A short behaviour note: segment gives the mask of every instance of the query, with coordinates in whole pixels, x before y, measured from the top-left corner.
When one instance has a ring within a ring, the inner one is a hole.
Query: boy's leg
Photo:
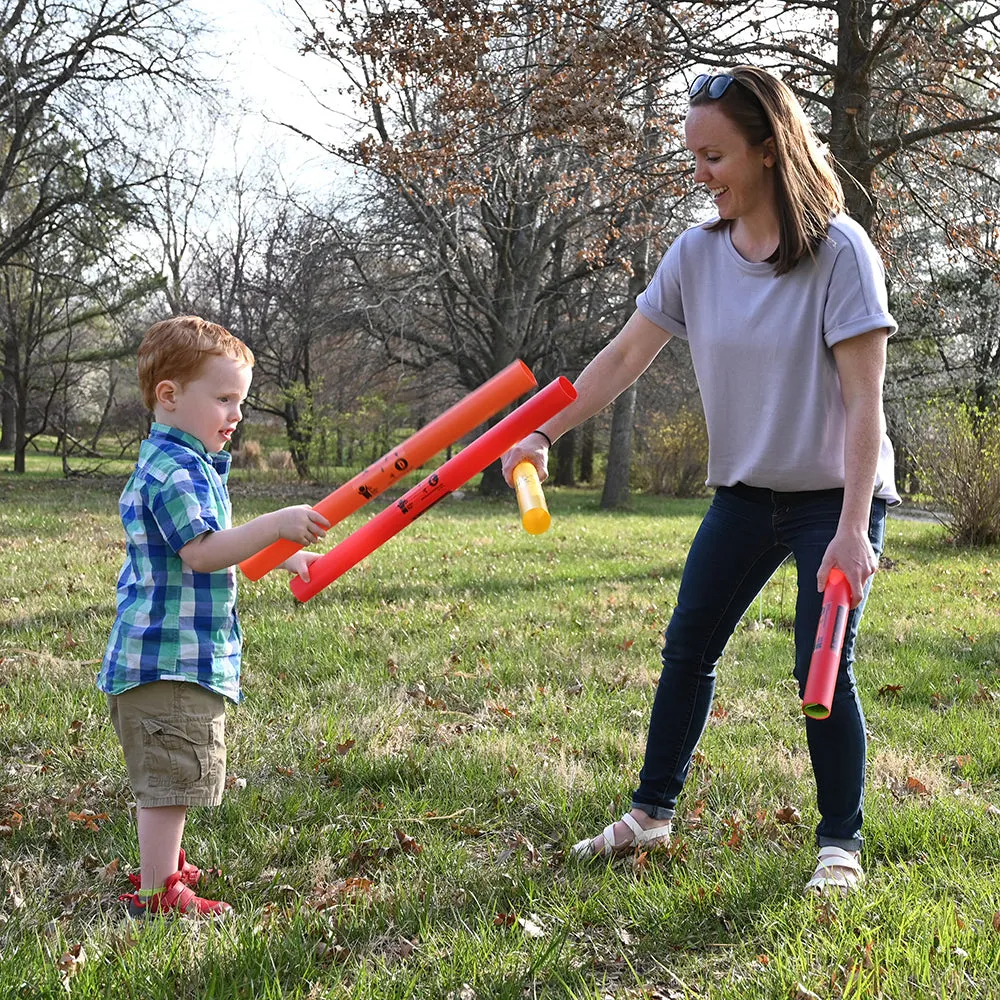
[[[225,698],[190,682],[156,681],[109,698],[112,721],[122,743],[137,810],[142,890],[158,889],[184,875],[179,869],[181,841],[188,807],[220,804],[225,783],[226,757],[224,738]],[[207,906],[229,909],[228,905],[200,900],[186,889],[180,910],[208,912]],[[171,903],[161,909],[176,908]]]
[[[187,810],[187,806],[137,807],[137,829],[141,871],[141,890],[161,889],[166,879],[178,869],[178,862]]]

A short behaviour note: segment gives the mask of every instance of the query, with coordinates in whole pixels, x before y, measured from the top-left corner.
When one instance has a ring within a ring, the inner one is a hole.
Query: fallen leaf
[[[311,904],[316,910],[324,910],[370,895],[373,888],[373,882],[366,878],[358,876],[352,876],[329,885],[322,886],[318,890],[316,897]]]
[[[516,925],[517,921],[516,915],[511,913],[499,913],[496,914],[493,922],[495,926],[503,926],[508,927]]]
[[[345,961],[350,955],[349,949],[341,945],[335,943],[331,944],[324,941],[318,941],[314,947],[313,952],[316,959],[324,963],[341,962]]]
[[[534,915],[525,918],[517,917],[517,921],[521,927],[525,935],[532,938],[542,938],[547,934],[542,927],[533,919]]]
[[[817,994],[809,990],[800,983],[796,983],[793,988],[791,995],[791,1000],[822,1000]]]
[[[905,784],[906,790],[912,793],[922,795],[929,794],[927,787],[917,779],[912,777],[908,777]]]
[[[87,956],[82,944],[76,944],[61,955],[56,964],[65,988],[69,991],[69,979],[76,975],[87,960]]]
[[[67,814],[68,818],[71,822],[75,822],[83,824],[84,828],[91,831],[95,831],[99,830],[98,821],[108,820],[108,815],[105,813],[96,813],[90,809],[85,809],[78,813],[71,811]]]
[[[424,848],[412,837],[400,830],[396,830],[395,835],[400,846],[405,853],[416,855],[422,852]]]
[[[339,755],[345,755],[355,746],[356,742],[354,739],[349,739],[343,743],[336,746],[336,753]]]
[[[723,824],[730,829],[730,836],[727,842],[727,846],[734,850],[740,849],[744,838],[741,821],[735,817],[728,817],[723,819]]]
[[[801,822],[801,816],[797,808],[790,806],[785,806],[775,812],[775,819],[780,823],[785,824],[796,825]]]

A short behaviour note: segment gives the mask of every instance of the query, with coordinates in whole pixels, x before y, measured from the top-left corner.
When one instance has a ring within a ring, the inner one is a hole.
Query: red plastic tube
[[[508,449],[575,399],[577,392],[566,378],[559,377],[504,418],[403,496],[310,565],[310,582],[306,583],[297,575],[289,582],[293,593],[300,602],[307,601],[412,522],[436,503],[501,456]]]
[[[801,710],[809,718],[824,719],[830,716],[851,601],[851,589],[842,571],[834,567],[830,572],[824,593],[814,649],[811,659]]]
[[[314,508],[333,525],[350,515],[412,469],[420,467],[433,456],[484,422],[537,384],[534,375],[522,361],[517,360],[418,431],[404,442],[316,504]],[[258,580],[304,546],[282,539],[272,544],[240,563],[241,570],[249,579]]]

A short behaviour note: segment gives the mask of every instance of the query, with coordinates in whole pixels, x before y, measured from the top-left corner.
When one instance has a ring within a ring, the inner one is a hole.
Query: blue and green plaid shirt
[[[196,437],[167,425],[153,423],[149,437],[141,443],[137,466],[120,496],[119,507],[126,534],[126,557],[117,583],[117,614],[98,678],[98,688],[110,694],[119,694],[141,684],[162,680],[191,681],[239,702],[242,635],[236,612],[236,567],[200,574],[190,569],[177,554],[182,547],[203,533],[231,527],[231,506],[226,485],[231,458],[228,452],[209,453]]]

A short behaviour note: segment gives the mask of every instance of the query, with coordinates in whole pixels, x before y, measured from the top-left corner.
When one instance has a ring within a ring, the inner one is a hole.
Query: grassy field
[[[1000,707],[1000,550],[954,551],[935,524],[890,519],[886,563],[869,605],[857,666],[871,736],[865,891],[842,902],[804,898],[802,888],[813,868],[814,793],[791,669],[792,568],[781,568],[731,642],[722,665],[715,711],[682,799],[672,848],[608,864],[570,862],[566,848],[624,810],[639,766],[661,642],[689,542],[706,502],[637,498],[631,513],[603,514],[594,492],[549,490],[552,530],[535,538],[520,530],[513,501],[446,500],[305,606],[293,601],[284,574],[241,585],[246,700],[228,719],[230,790],[221,809],[193,811],[184,842],[191,860],[213,870],[204,894],[232,902],[239,917],[218,927],[190,922],[131,927],[116,900],[138,858],[124,764],[94,677],[110,625],[123,543],[115,506],[121,478],[85,482],[1,474],[0,489],[0,997],[157,998],[615,998],[983,998],[1000,994],[1000,741],[996,736]],[[238,521],[294,499],[237,482],[232,490]],[[365,521],[367,510],[330,533],[331,544]]]

